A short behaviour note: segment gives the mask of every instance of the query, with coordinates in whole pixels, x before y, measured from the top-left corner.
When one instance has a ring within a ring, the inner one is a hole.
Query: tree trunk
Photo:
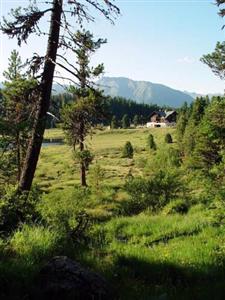
[[[21,133],[17,132],[16,137],[16,148],[17,164],[17,181],[19,182],[21,174],[21,160],[20,145],[20,134]]]
[[[82,186],[87,187],[86,178],[86,168],[83,162],[81,164],[80,171],[81,185]]]
[[[81,76],[80,83],[81,88],[83,91],[83,97],[85,97],[86,78],[86,77],[84,65],[81,65],[80,68],[80,72]],[[87,187],[86,178],[86,167],[83,161],[82,160],[80,167],[80,174],[81,186]],[[81,153],[84,149],[84,127],[85,125],[83,120],[81,120],[80,125],[80,151]]]
[[[80,168],[80,174],[81,186],[87,187],[85,186],[87,186],[86,179],[86,167],[83,161],[81,161]],[[80,151],[81,153],[84,149],[84,142],[83,135],[82,135],[79,146],[80,146]],[[83,123],[82,121],[81,123]]]
[[[57,50],[59,42],[60,26],[62,12],[62,8],[63,0],[53,0],[52,11],[48,43],[45,63],[41,83],[41,90],[36,113],[35,115],[31,138],[28,147],[20,179],[19,186],[19,191],[30,191],[35,172],[39,156],[44,134],[46,123],[47,112],[50,105],[50,101],[52,85],[54,73]]]

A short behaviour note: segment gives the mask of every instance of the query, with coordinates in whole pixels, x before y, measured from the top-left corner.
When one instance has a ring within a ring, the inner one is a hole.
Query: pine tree
[[[154,138],[152,134],[149,134],[148,138],[147,139],[147,145],[148,149],[155,150],[157,149],[156,144],[154,140]]]
[[[19,54],[19,52],[14,49],[11,53],[9,60],[8,67],[8,69],[7,70],[3,72],[3,75],[7,81],[12,81],[17,79],[25,77],[24,76],[24,74],[22,72],[24,65],[21,60],[21,58]]]
[[[191,156],[194,150],[196,143],[197,135],[198,131],[198,127],[204,115],[206,109],[209,104],[209,100],[208,97],[202,98],[204,97],[199,97],[201,98],[196,98],[196,99],[193,103],[193,104],[187,126],[186,125],[185,132],[183,138],[183,145],[182,145],[184,153],[187,158]]]
[[[69,141],[75,151],[76,144],[79,146],[79,153],[76,153],[76,158],[78,158],[80,165],[80,177],[82,186],[86,186],[86,171],[91,161],[92,156],[85,146],[85,140],[87,136],[91,132],[91,128],[95,121],[104,116],[105,104],[104,98],[102,92],[94,88],[92,84],[93,80],[103,73],[104,68],[102,63],[94,68],[89,66],[90,62],[90,56],[98,50],[102,44],[106,42],[106,41],[102,39],[94,40],[92,34],[88,31],[82,30],[84,31],[77,31],[74,37],[75,43],[73,50],[77,58],[76,76],[79,80],[79,87],[75,86],[71,87],[70,91],[74,96],[74,102],[65,108],[63,116],[64,123],[63,127],[67,135]]]
[[[213,73],[221,79],[224,80],[225,78],[225,42],[219,43],[221,42],[217,42],[215,50],[210,54],[204,55],[201,59],[201,61],[205,64],[209,66]]]
[[[188,106],[186,101],[180,109],[178,116],[178,118],[176,126],[177,139],[179,144],[180,148],[182,148],[182,142],[186,127],[187,126],[190,112],[190,108]]]
[[[217,97],[213,97],[210,104],[207,108],[204,116],[198,127],[198,132],[197,136],[195,149],[193,154],[195,162],[196,167],[202,168],[208,171],[215,165],[217,165],[222,162],[225,146],[225,121],[224,117],[225,109],[225,98]]]
[[[122,128],[126,129],[130,127],[130,122],[129,118],[127,114],[125,114],[122,119]]]
[[[24,67],[18,52],[13,50],[10,57],[8,69],[3,73],[6,79],[2,92],[4,105],[3,106],[4,112],[0,117],[1,136],[0,139],[1,141],[0,146],[2,154],[6,154],[1,156],[1,171],[5,170],[12,183],[16,174],[17,181],[20,181],[21,171],[27,146],[33,118],[32,112],[35,106],[37,91],[36,92],[37,82],[32,78],[26,78],[22,71]]]
[[[133,158],[133,151],[134,153],[133,147],[131,143],[132,142],[127,141],[129,142],[126,142],[126,143],[123,150],[123,157],[126,158]]]
[[[117,129],[118,127],[118,121],[115,115],[112,117],[111,124],[111,129]]]
[[[135,115],[133,119],[133,123],[136,128],[140,122],[140,119],[138,115]]]
[[[165,136],[165,142],[168,144],[173,143],[173,140],[171,134],[167,133]]]

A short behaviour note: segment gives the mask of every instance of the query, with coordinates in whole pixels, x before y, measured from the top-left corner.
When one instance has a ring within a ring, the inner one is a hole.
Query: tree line
[[[225,124],[224,120],[225,104],[225,97],[214,97],[209,101],[209,97],[202,97],[196,99],[191,106],[184,105],[181,110],[177,124],[177,136],[180,149],[186,166],[191,169],[200,170],[206,175],[216,175],[216,177],[222,176],[221,180],[224,175],[221,173],[214,174],[215,170],[224,164],[225,134]]]
[[[138,103],[132,100],[121,97],[113,97],[107,96],[105,103],[106,107],[105,108],[105,114],[101,121],[105,125],[110,125],[115,121],[115,128],[119,127],[123,127],[122,125],[122,121],[125,115],[129,118],[129,123],[140,124],[145,124],[149,119],[150,114],[154,111],[162,110],[167,109],[172,109],[165,106],[161,107],[156,104],[152,104]],[[74,101],[73,95],[67,92],[58,94],[52,96],[52,100],[50,108],[50,112],[54,115],[60,120],[61,118],[61,112],[64,106]],[[52,124],[52,119],[50,116],[48,119],[47,128],[54,127],[56,123]]]

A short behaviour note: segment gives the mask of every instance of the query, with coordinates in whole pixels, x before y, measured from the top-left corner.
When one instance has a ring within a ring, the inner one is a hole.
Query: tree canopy
[[[225,78],[225,42],[219,43],[221,42],[217,42],[215,50],[210,54],[204,55],[201,59],[201,61],[205,64],[209,66],[213,73],[221,79],[224,80]]]

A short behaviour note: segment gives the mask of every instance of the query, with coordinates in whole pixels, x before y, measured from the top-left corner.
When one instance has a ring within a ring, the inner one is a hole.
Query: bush
[[[167,133],[165,137],[165,142],[169,144],[172,143],[173,143],[173,142],[171,134]]]
[[[41,195],[39,190],[37,188],[33,188],[30,192],[28,197],[26,193],[18,194],[15,187],[10,187],[6,192],[4,196],[0,200],[0,231],[5,234],[9,234],[19,226],[23,223],[28,222],[28,223],[34,221],[38,216],[36,208],[37,203],[40,199]]]
[[[156,150],[157,149],[156,144],[154,140],[154,138],[152,134],[149,134],[149,135],[147,139],[147,146],[149,149]]]
[[[126,141],[126,143],[123,150],[123,157],[126,158],[133,158],[133,152],[134,152],[132,144],[128,141],[127,143]]]
[[[159,170],[152,177],[147,179],[139,177],[133,178],[128,179],[125,185],[125,189],[130,196],[129,200],[123,204],[123,209],[125,213],[130,214],[136,214],[146,209],[150,209],[152,211],[156,211],[162,208],[173,199],[176,199],[183,186],[180,181],[177,173]]]
[[[50,227],[59,232],[63,236],[76,240],[82,238],[89,223],[89,219],[87,214],[85,208],[89,199],[89,193],[88,189],[84,188],[75,188],[74,190],[60,191],[54,192],[44,196],[38,207],[40,213],[43,219]]]
[[[169,146],[170,145],[166,145],[163,148],[158,150],[147,163],[145,169],[146,174],[155,174],[155,170],[163,170],[165,173],[168,169],[168,172],[172,172],[170,171],[175,170],[177,171],[181,165],[182,161],[181,158],[181,154],[179,150]]]
[[[166,215],[177,213],[182,214],[186,214],[188,211],[190,206],[187,200],[179,199],[172,201],[165,206],[163,210],[163,213]]]

